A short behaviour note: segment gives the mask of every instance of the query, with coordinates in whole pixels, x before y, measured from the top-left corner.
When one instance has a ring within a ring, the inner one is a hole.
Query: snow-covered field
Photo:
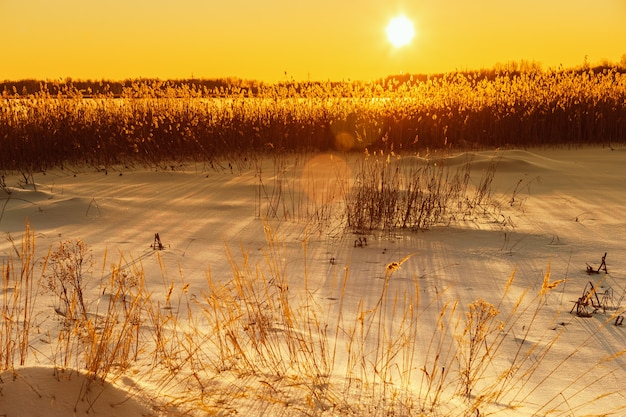
[[[424,231],[377,230],[356,234],[344,227],[341,210],[343,185],[326,167],[306,165],[313,155],[287,156],[278,162],[270,157],[255,164],[225,164],[215,170],[198,163],[156,169],[132,167],[60,169],[42,173],[5,175],[0,193],[0,258],[5,264],[0,303],[4,308],[0,333],[28,326],[27,348],[18,354],[20,342],[1,338],[0,416],[127,415],[388,415],[598,415],[626,413],[626,397],[620,384],[626,380],[626,326],[619,325],[626,278],[626,149],[586,148],[513,150],[447,156],[442,162],[451,166],[471,158],[473,183],[494,159],[498,163],[489,200],[479,212]],[[130,360],[110,364],[105,382],[85,370],[85,350],[99,344],[79,332],[67,319],[62,298],[45,286],[53,271],[51,258],[42,274],[46,253],[58,251],[61,240],[87,244],[83,273],[85,323],[101,321],[114,296],[112,278],[121,272],[144,281],[123,294],[118,321],[125,322],[122,312],[137,306]],[[6,309],[19,291],[7,273],[11,262],[18,276],[26,219],[35,237],[32,279],[37,283],[26,308]],[[591,283],[596,290],[582,299],[590,318],[569,312]],[[587,274],[587,264],[597,270],[605,253],[608,273]],[[475,307],[493,307],[468,318],[470,302]],[[355,162],[353,155],[341,169],[347,173]],[[152,248],[157,232],[164,249]],[[278,206],[279,219],[265,218]],[[141,308],[126,297],[142,298]],[[496,317],[478,314],[498,310]],[[333,155],[334,167],[344,157]]]

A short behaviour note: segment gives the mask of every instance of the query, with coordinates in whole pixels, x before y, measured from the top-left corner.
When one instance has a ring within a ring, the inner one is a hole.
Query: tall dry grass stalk
[[[28,359],[31,329],[33,325],[38,285],[35,275],[36,260],[35,255],[35,235],[27,220],[21,245],[16,245],[11,236],[7,235],[11,242],[15,257],[9,256],[7,260],[3,261],[1,270],[2,276],[2,282],[0,298],[0,313],[2,317],[0,328],[0,370],[12,369],[16,366],[23,366]]]

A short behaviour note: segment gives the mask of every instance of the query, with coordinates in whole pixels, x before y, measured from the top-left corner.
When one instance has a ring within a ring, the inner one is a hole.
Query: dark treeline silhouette
[[[4,96],[21,97],[43,93],[53,96],[66,96],[69,92],[73,95],[79,93],[84,97],[103,96],[122,97],[126,92],[131,91],[138,85],[149,85],[164,92],[168,90],[180,90],[183,86],[200,96],[215,96],[224,95],[236,90],[245,90],[253,95],[258,93],[264,84],[257,81],[248,81],[234,78],[214,79],[198,79],[162,80],[149,78],[127,79],[122,81],[102,80],[78,80],[70,78],[57,80],[48,80],[26,79],[14,81],[6,81],[0,82],[0,90]]]
[[[85,98],[103,96],[116,97],[139,97],[143,94],[172,97],[172,94],[180,94],[184,91],[191,96],[200,97],[265,96],[279,88],[284,90],[280,95],[307,96],[313,91],[332,91],[335,96],[355,97],[364,91],[370,91],[373,86],[378,86],[387,91],[394,91],[405,86],[417,83],[439,80],[459,75],[477,82],[485,80],[492,81],[498,77],[514,78],[526,73],[542,72],[540,65],[535,63],[522,61],[496,65],[493,68],[469,71],[457,71],[453,73],[423,74],[406,74],[392,75],[371,82],[351,81],[299,81],[289,80],[273,83],[235,78],[201,79],[194,78],[161,80],[156,78],[141,78],[118,81],[108,80],[83,80],[70,78],[54,80],[25,79],[12,81],[7,80],[0,82],[0,91],[4,97],[24,97],[44,93],[51,96],[74,96],[79,95]],[[592,67],[585,64],[577,68],[569,69],[559,69],[558,72],[567,72],[579,75],[584,72],[597,74],[611,70],[621,74],[626,73],[626,66],[605,64]],[[150,86],[147,90],[138,86]]]

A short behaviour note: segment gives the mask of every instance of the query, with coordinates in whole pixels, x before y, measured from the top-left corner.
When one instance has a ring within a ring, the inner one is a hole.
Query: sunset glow
[[[433,73],[469,69],[489,68],[498,63],[527,60],[551,67],[581,65],[587,56],[589,63],[618,62],[626,52],[626,1],[608,0],[594,5],[582,0],[545,2],[537,0],[509,3],[487,0],[478,3],[447,0],[436,2],[400,2],[393,5],[375,0],[331,2],[288,2],[284,0],[212,2],[189,0],[174,2],[139,0],[131,2],[116,0],[100,3],[71,0],[56,2],[45,0],[3,0],[0,4],[0,36],[4,41],[0,80],[77,78],[82,79],[121,79],[141,77],[176,78],[219,78],[232,77],[270,81],[294,80],[371,80],[397,73]],[[414,22],[417,37],[399,50],[388,40],[387,24],[398,15],[405,15]]]

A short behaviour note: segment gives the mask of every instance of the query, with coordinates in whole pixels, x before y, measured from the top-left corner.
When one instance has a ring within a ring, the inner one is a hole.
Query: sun
[[[387,25],[386,32],[389,42],[396,48],[400,48],[409,44],[415,35],[415,32],[413,22],[404,15],[400,15],[390,20],[389,24]]]

